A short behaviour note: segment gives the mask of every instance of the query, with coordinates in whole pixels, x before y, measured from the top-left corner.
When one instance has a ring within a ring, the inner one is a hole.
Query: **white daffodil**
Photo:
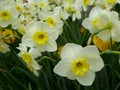
[[[64,10],[68,12],[69,16],[72,16],[72,20],[75,21],[75,19],[80,19],[81,17],[81,10],[82,10],[79,4],[77,3],[73,3],[69,4],[71,3],[66,3],[64,6]]]
[[[111,9],[116,3],[120,3],[120,0],[97,0],[96,2],[96,6],[99,6],[104,9]]]
[[[54,12],[46,10],[41,10],[43,11],[39,12],[39,19],[44,20],[45,20],[46,23],[52,28],[61,28],[63,25],[63,23],[59,16],[59,13]],[[44,14],[43,15],[43,13],[44,13]]]
[[[42,9],[50,9],[48,0],[39,0],[38,7]]]
[[[30,48],[28,52],[28,50],[26,46],[22,44],[20,44],[18,48],[20,51],[20,53],[18,54],[23,60],[26,64],[27,66],[30,70],[31,71],[37,76],[39,75],[37,71],[38,70],[42,69],[41,68],[41,67],[35,60],[36,57],[41,56],[41,54],[38,50],[34,48]]]
[[[66,44],[62,50],[61,55],[61,59],[63,59],[59,62],[58,63],[54,68],[54,72],[59,75],[62,76],[66,77],[72,80],[78,79],[77,80],[78,82],[83,85],[88,86],[92,84],[95,78],[95,72],[100,71],[104,66],[103,60],[102,59],[99,54],[99,52],[96,46],[90,46],[84,47],[84,48],[79,45],[70,43],[68,44]]]
[[[63,22],[60,17],[59,12],[50,11],[46,10],[41,10],[43,11],[39,12],[39,16],[38,14],[40,20],[41,20],[45,21],[50,28],[55,29],[60,32],[59,33],[60,35],[62,31],[61,30],[62,26],[63,28]],[[44,14],[43,15],[43,13],[44,13]]]
[[[45,22],[39,21],[37,22],[36,22],[29,24],[26,28],[26,32],[23,36],[22,39],[22,43],[29,47],[33,47],[39,49],[41,51],[50,51],[48,52],[52,51],[56,51],[57,49],[57,45],[55,40],[58,38],[58,34],[59,34],[58,30],[53,29],[48,26]]]
[[[91,33],[96,32],[94,31],[99,30],[103,29],[103,28],[108,26],[109,24],[110,21],[111,23],[110,18],[110,13],[106,10],[101,9],[103,8],[98,7],[94,7],[91,11],[88,18],[87,18],[83,21],[82,25],[89,30],[90,30]],[[100,12],[102,13],[99,13]]]
[[[68,19],[69,15],[67,12],[68,11],[63,10],[62,7],[58,6],[59,7],[55,7],[54,10],[55,13],[58,13],[59,17],[64,20]]]
[[[25,10],[25,7],[23,6],[25,6],[23,2],[21,1],[17,1],[13,4],[15,4],[15,8],[19,14],[23,14]]]
[[[0,26],[3,27],[7,27],[9,25],[14,23],[14,22],[18,17],[18,13],[15,8],[14,5],[14,3],[7,1],[0,1]]]
[[[96,0],[76,0],[77,5],[78,4],[82,4],[81,5],[84,11],[87,11],[88,6],[93,5],[95,1]]]
[[[103,36],[107,37],[108,40],[108,36],[110,40],[110,36],[114,41],[120,42],[120,37],[119,39],[120,32],[119,27],[120,29],[120,21],[118,19],[118,13],[114,11],[110,11],[105,9],[103,9],[99,7],[94,7],[91,11],[89,17],[84,20],[82,24],[83,26],[89,30],[90,30],[90,34],[91,32],[92,34],[98,31],[102,31],[100,32],[105,35],[99,35],[101,38],[101,39],[105,37],[101,37]],[[106,33],[107,31],[107,35]],[[100,12],[102,13],[99,13]]]

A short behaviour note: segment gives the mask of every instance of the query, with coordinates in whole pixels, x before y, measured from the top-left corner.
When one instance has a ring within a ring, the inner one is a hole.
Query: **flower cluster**
[[[60,35],[64,32],[64,28],[63,28],[66,22],[70,17],[72,21],[72,22],[83,19],[82,24],[83,28],[89,30],[89,31],[91,35],[89,38],[88,42],[88,46],[84,47],[81,45],[76,44],[72,43],[66,43],[66,44],[60,52],[61,60],[55,67],[53,71],[57,74],[68,78],[72,80],[78,79],[77,80],[78,82],[83,85],[88,86],[92,84],[95,78],[95,72],[99,71],[104,67],[104,63],[101,57],[100,58],[99,50],[102,51],[109,49],[111,49],[112,45],[116,42],[120,42],[120,37],[119,39],[120,33],[120,25],[119,16],[117,12],[112,10],[113,6],[118,3],[120,3],[120,0],[30,0],[26,1],[22,0],[1,0],[0,3],[0,52],[5,53],[10,50],[9,48],[9,44],[14,43],[15,39],[18,36],[13,32],[17,32],[21,35],[19,45],[17,48],[20,52],[19,51],[18,55],[24,62],[29,69],[31,71],[36,75],[38,76],[40,74],[36,71],[41,69],[41,65],[40,65],[36,62],[36,58],[43,55],[42,54],[42,53],[47,52],[52,52],[57,51],[58,46],[56,41]],[[82,13],[86,14],[84,20]],[[95,45],[90,45],[93,44]]]

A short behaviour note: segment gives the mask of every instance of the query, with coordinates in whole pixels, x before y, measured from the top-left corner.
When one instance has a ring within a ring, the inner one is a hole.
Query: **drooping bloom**
[[[26,65],[30,71],[32,71],[36,76],[40,76],[39,75],[37,71],[38,70],[42,69],[41,68],[41,67],[35,60],[36,57],[41,56],[41,54],[37,49],[33,48],[31,48],[28,50],[26,46],[22,44],[20,44],[18,48],[20,51],[20,53],[18,54],[26,64]]]
[[[120,22],[118,18],[118,14],[117,12],[104,9],[103,9],[99,7],[94,7],[91,11],[88,18],[85,19],[82,24],[85,28],[89,30],[91,34],[96,33],[94,32],[100,31],[100,33],[98,35],[101,39],[105,41],[109,41],[111,37],[114,41],[120,42],[120,37],[119,39],[120,33],[120,29],[119,31],[120,26]]]
[[[103,68],[104,64],[102,58],[100,57],[98,49],[97,50],[96,46],[90,46],[84,47],[84,48],[79,45],[70,43],[68,44],[66,44],[62,50],[61,55],[61,59],[63,59],[59,62],[58,63],[54,68],[54,72],[59,75],[62,76],[66,77],[72,80],[78,79],[77,80],[78,82],[83,85],[88,86],[92,84],[95,78],[95,72],[99,71]]]

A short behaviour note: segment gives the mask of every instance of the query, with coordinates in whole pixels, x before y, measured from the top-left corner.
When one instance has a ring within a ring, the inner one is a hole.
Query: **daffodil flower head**
[[[22,44],[23,42],[26,46],[30,47],[34,47],[38,49],[39,50],[41,51],[39,52],[48,51],[53,51],[57,50],[57,45],[55,40],[56,40],[59,34],[59,31],[55,29],[49,27],[45,22],[39,21],[38,22],[32,23],[28,25],[26,29],[26,33],[23,35],[22,40]]]
[[[9,25],[14,23],[14,22],[18,17],[18,13],[15,9],[14,4],[13,2],[10,2],[6,0],[7,1],[0,1],[0,26],[3,27],[7,27]]]
[[[61,61],[54,67],[53,71],[57,74],[61,76],[67,77],[68,79],[75,80],[75,79],[81,84],[86,86],[90,86],[93,82],[95,78],[95,72],[99,71],[104,67],[104,63],[102,59],[99,54],[99,52],[96,46],[92,45],[94,46],[87,46],[83,48],[82,46],[75,44],[71,43],[67,43],[69,44],[66,44],[62,50],[61,55]]]
[[[111,9],[116,3],[120,3],[120,1],[118,0],[97,0],[96,2],[96,6],[98,6],[104,9]]]
[[[18,54],[22,59],[25,63],[29,70],[33,72],[36,76],[40,75],[37,73],[38,72],[36,71],[41,69],[41,66],[36,62],[35,58],[39,56],[41,56],[41,54],[38,50],[34,48],[30,48],[28,51],[28,49],[24,44],[20,44],[18,48],[20,51]],[[34,72],[35,72],[36,73],[34,73]]]
[[[41,13],[40,11],[38,15],[39,19],[40,19],[46,22],[48,26],[52,28],[56,28],[56,30],[60,29],[63,25],[63,22],[60,18],[59,12],[51,11],[46,10],[42,10]],[[43,13],[44,13],[44,14],[43,15]]]

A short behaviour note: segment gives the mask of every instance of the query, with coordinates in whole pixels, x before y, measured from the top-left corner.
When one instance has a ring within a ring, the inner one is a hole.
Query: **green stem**
[[[105,54],[120,54],[120,51],[114,51],[110,50],[106,50],[102,52],[101,51],[100,55]]]

